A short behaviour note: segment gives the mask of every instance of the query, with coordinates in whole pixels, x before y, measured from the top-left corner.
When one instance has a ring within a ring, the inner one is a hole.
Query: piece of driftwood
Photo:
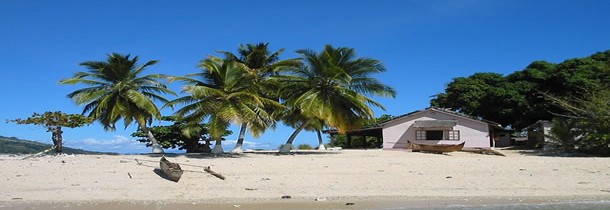
[[[50,148],[42,151],[35,154],[30,155],[23,158],[21,159],[23,160],[36,156],[46,153],[56,148],[55,144],[54,146],[53,146]]]
[[[161,172],[165,175],[171,180],[175,182],[178,182],[181,177],[183,173],[183,171],[180,166],[179,164],[170,162],[164,157],[162,157],[160,161],[160,166]]]
[[[473,148],[475,149],[462,150],[464,151],[478,154],[493,155],[501,156],[505,156],[505,155],[495,150],[482,148]]]
[[[210,166],[206,166],[208,167],[204,167],[204,171],[205,171],[218,178],[222,180],[225,180],[226,179],[223,175],[211,170]]]

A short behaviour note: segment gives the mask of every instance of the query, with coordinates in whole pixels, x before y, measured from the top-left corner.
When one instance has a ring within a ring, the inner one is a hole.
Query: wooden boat
[[[439,153],[452,152],[460,150],[464,147],[465,141],[460,144],[451,144],[453,145],[445,144],[438,144],[434,145],[422,144],[413,143],[409,141],[408,143],[413,152],[425,151],[430,152]]]
[[[173,181],[178,182],[181,177],[183,173],[183,171],[180,166],[179,164],[170,162],[164,157],[162,157],[160,161],[160,168],[162,173],[168,177],[166,178],[168,178]]]

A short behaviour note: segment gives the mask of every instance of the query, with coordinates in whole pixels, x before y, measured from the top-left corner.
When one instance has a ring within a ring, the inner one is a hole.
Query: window
[[[426,140],[443,140],[443,131],[441,130],[432,130],[430,131],[426,131]]]
[[[459,130],[450,130],[452,131],[448,131],[448,140],[460,140],[460,134]]]
[[[417,130],[416,133],[416,140],[460,140],[460,134],[459,130]]]
[[[426,131],[421,130],[417,130],[416,133],[416,140],[425,140],[426,138]]]

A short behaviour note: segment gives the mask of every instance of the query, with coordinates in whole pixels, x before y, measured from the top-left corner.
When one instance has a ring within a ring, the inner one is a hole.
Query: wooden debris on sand
[[[56,148],[56,146],[52,146],[52,147],[43,151],[39,152],[38,153],[27,156],[22,159],[23,160],[33,157],[38,156],[42,154],[46,153]]]
[[[473,149],[468,149],[462,150],[462,151],[474,153],[478,154],[493,155],[502,156],[506,156],[498,151],[490,149],[482,148],[475,148]]]
[[[161,172],[165,175],[171,180],[175,182],[178,182],[181,177],[183,173],[183,171],[180,166],[179,164],[170,162],[164,157],[162,157],[160,161],[160,166]]]
[[[204,171],[205,171],[218,178],[222,180],[225,180],[226,179],[223,175],[211,170],[210,166],[206,166],[208,167],[204,167]]]

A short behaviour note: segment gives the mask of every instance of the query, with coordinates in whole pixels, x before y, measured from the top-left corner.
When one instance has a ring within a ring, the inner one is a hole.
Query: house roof
[[[423,110],[420,110],[412,112],[393,118],[390,120],[383,122],[380,123],[380,127],[391,122],[395,121],[395,120],[407,117],[420,113],[428,111],[436,111],[455,116],[462,118],[480,122],[488,124],[491,126],[502,129],[502,128],[501,124],[491,121],[475,117],[461,113],[448,109],[438,108],[434,107],[430,107]]]
[[[382,129],[384,125],[394,121],[398,119],[408,117],[414,115],[418,113],[429,111],[435,111],[444,113],[462,118],[480,122],[485,123],[493,127],[500,129],[504,129],[501,124],[491,121],[478,118],[468,115],[456,112],[449,109],[430,107],[423,110],[419,110],[415,111],[395,117],[389,120],[370,125],[366,126],[362,128],[348,131],[348,133],[359,132],[368,132]],[[418,121],[421,126],[435,126],[432,124],[439,124],[437,123],[445,124],[445,122],[438,122],[431,123]],[[335,129],[331,129],[329,130],[324,130],[323,133],[338,133]],[[446,122],[447,123],[453,123],[451,122]]]
[[[535,127],[538,127],[545,124],[550,124],[553,122],[546,120],[539,120],[534,123],[522,129],[524,131],[532,129]]]

